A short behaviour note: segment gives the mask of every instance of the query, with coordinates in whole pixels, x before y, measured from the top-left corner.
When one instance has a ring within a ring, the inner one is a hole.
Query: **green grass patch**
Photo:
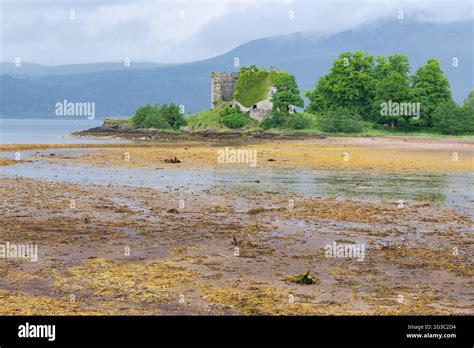
[[[207,109],[200,112],[190,116],[186,116],[188,123],[187,127],[191,130],[207,130],[205,129],[214,130],[220,130],[224,128],[220,123],[220,119],[219,110]]]
[[[186,118],[188,122],[187,129],[194,131],[203,130],[218,131],[237,131],[227,127],[221,123],[221,119],[220,110],[208,109],[187,117]],[[258,123],[255,119],[250,119],[247,125],[246,125],[238,130],[243,131],[252,131],[258,129]]]
[[[124,118],[105,118],[103,121],[103,126],[108,127],[115,127],[128,126],[132,126],[131,118],[126,119]]]

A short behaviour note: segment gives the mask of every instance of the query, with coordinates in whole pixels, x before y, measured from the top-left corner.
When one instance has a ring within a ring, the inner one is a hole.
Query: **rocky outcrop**
[[[123,138],[135,140],[157,141],[182,140],[205,141],[239,141],[256,140],[260,139],[264,140],[273,139],[294,139],[313,138],[322,139],[327,137],[320,134],[314,133],[303,133],[299,132],[283,133],[274,133],[261,131],[251,132],[221,132],[207,131],[185,132],[177,132],[147,129],[137,129],[126,127],[112,126],[114,127],[100,126],[84,131],[73,133],[72,136],[83,137],[104,137]]]

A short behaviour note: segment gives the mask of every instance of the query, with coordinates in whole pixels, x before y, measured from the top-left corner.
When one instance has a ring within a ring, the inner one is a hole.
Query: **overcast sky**
[[[397,19],[402,10],[404,19],[410,18],[423,21],[446,22],[474,19],[472,0],[454,1],[399,1],[395,0],[365,1],[290,1],[276,0],[272,1],[230,0],[207,1],[201,0],[147,1],[111,1],[59,0],[49,1],[1,0],[1,61],[13,62],[17,56],[24,62],[30,62],[53,65],[98,62],[123,61],[126,57],[132,61],[163,62],[189,62],[218,55],[248,41],[263,37],[302,31],[311,31],[318,35],[327,35],[357,26],[365,22],[388,19]]]

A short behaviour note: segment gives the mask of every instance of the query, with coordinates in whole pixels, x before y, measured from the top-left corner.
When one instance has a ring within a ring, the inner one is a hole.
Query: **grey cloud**
[[[326,35],[355,27],[363,23],[385,19],[395,19],[401,9],[406,17],[420,20],[445,22],[466,20],[473,18],[472,1],[443,2],[435,1],[404,2],[398,1],[239,1],[180,1],[176,2],[150,1],[133,2],[124,0],[94,3],[85,1],[18,2],[2,1],[2,61],[13,61],[15,57],[22,57],[23,61],[51,64],[63,64],[104,61],[118,61],[126,57],[139,61],[174,62],[183,62],[206,58],[223,53],[245,42],[262,37],[299,32],[311,32],[318,35]],[[185,10],[186,17],[180,22],[177,16],[179,9]],[[73,21],[68,18],[70,10],[75,10],[77,18]],[[289,11],[294,11],[294,19],[289,18]]]

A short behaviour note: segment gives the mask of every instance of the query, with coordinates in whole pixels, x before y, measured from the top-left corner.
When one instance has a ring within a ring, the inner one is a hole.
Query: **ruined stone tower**
[[[230,73],[224,72],[211,72],[211,107],[214,108],[214,102],[225,101],[232,101],[235,85],[239,76],[239,72],[234,72]]]

